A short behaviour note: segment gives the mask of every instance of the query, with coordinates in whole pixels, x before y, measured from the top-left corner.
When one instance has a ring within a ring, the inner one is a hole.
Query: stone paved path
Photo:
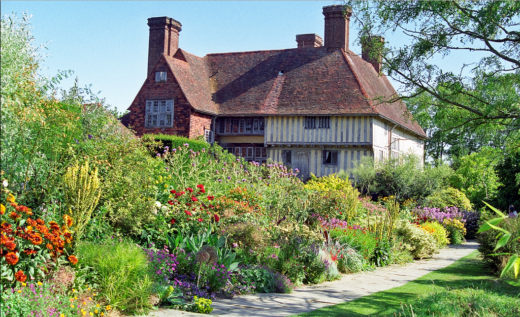
[[[290,294],[259,294],[239,296],[229,300],[217,300],[213,302],[214,309],[211,315],[231,317],[246,316],[287,316],[301,313],[344,302],[403,285],[428,273],[445,267],[476,250],[479,244],[472,241],[458,246],[450,246],[442,250],[431,259],[417,261],[403,266],[395,265],[378,269],[374,272],[343,275],[341,280],[323,283],[318,285],[301,287],[295,290]],[[203,315],[168,309],[152,312],[150,316],[161,317],[188,316],[205,316]]]

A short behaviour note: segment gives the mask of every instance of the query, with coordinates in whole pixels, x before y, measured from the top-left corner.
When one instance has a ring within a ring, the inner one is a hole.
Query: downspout
[[[211,128],[213,135],[213,143],[210,144],[214,144],[214,143],[216,139],[216,118],[218,117],[214,116],[212,119],[212,124]]]
[[[396,123],[392,129],[390,129],[388,144],[389,142],[389,158],[388,156],[389,160],[391,158],[392,148],[391,150],[392,142],[391,143],[393,131],[397,125]]]

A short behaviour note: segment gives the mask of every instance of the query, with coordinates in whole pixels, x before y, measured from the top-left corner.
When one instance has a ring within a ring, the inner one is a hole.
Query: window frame
[[[155,72],[155,82],[157,83],[166,82],[167,80],[167,72],[165,71],[159,71]]]
[[[172,128],[174,119],[174,99],[165,99],[163,100],[146,100],[145,105],[145,128]]]
[[[323,150],[322,153],[322,164],[325,165],[329,165],[336,166],[338,165],[338,161],[339,151],[337,150]],[[327,162],[327,153],[330,153],[330,163]]]

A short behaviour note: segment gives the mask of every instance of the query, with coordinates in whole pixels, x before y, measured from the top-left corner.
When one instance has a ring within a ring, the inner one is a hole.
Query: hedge
[[[189,144],[189,148],[195,151],[199,151],[203,149],[208,150],[211,146],[210,144],[202,140],[196,140],[174,135],[152,134],[151,136],[157,141],[161,141],[164,146],[168,146],[171,148],[176,148],[185,144]]]

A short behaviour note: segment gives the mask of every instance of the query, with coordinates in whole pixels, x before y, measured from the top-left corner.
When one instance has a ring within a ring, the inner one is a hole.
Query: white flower
[[[7,187],[8,185],[8,181],[4,179],[2,183],[4,187]]]

